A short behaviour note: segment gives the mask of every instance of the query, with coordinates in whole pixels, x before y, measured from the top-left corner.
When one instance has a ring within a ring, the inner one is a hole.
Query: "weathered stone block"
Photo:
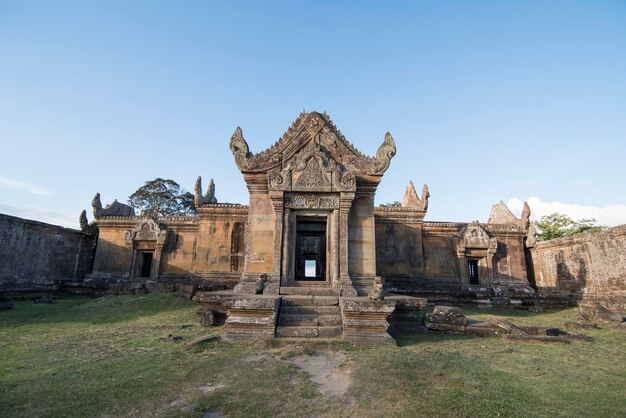
[[[318,328],[315,326],[310,327],[296,326],[279,326],[276,331],[276,335],[280,337],[309,338],[318,337]]]
[[[464,333],[466,328],[465,326],[461,325],[457,325],[442,323],[435,323],[426,321],[425,324],[426,328],[430,330],[440,331],[455,332]]]

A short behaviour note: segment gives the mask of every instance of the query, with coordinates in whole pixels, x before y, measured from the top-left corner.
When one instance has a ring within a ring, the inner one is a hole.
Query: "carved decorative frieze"
[[[297,179],[294,184],[294,189],[303,191],[307,190],[316,191],[331,191],[331,185],[326,173],[322,172],[318,162],[313,156],[307,162],[304,170],[300,172]]]
[[[294,193],[287,193],[285,196],[285,206],[291,209],[338,209],[340,205],[340,200],[338,195],[328,194],[316,194]]]

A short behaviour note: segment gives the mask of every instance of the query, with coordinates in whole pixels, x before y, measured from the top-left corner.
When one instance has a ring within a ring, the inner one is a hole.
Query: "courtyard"
[[[195,417],[309,416],[595,416],[625,416],[626,359],[624,330],[608,324],[596,329],[570,331],[585,333],[589,340],[549,343],[429,333],[394,334],[399,346],[342,343],[335,341],[276,340],[248,343],[225,343],[219,339],[225,327],[203,327],[197,323],[195,303],[178,294],[153,293],[140,296],[59,296],[54,304],[35,304],[28,298],[11,302],[14,308],[0,313],[0,416],[172,416]],[[464,306],[463,311],[470,319],[504,318],[521,325],[555,326],[567,329],[565,323],[576,319],[576,308],[535,313],[513,308],[484,310]]]

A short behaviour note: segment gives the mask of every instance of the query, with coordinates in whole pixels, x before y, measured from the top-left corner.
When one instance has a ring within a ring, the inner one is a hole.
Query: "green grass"
[[[502,339],[432,334],[397,335],[398,347],[339,343],[270,341],[245,344],[231,344],[218,341],[223,327],[205,328],[196,323],[194,303],[174,294],[151,294],[143,296],[128,296],[93,298],[65,296],[52,305],[33,304],[30,300],[14,302],[14,310],[0,312],[0,416],[180,416],[199,417],[206,411],[233,417],[272,416],[353,416],[364,417],[413,416],[562,416],[617,417],[626,415],[626,333],[608,326],[595,330],[584,331],[592,340],[558,344],[508,341]],[[329,397],[320,393],[307,375],[285,360],[296,355],[317,353],[322,351],[340,351],[347,354],[353,384],[343,397]],[[466,314],[476,320],[498,315],[521,325],[563,326],[577,314],[573,309],[535,313],[517,310],[485,311],[467,308]],[[168,333],[185,337],[179,341],[160,341]],[[218,385],[224,386],[204,394],[199,387]]]

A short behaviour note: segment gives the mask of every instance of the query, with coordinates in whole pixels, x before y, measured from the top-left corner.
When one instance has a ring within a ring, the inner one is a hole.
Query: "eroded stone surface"
[[[349,388],[351,384],[351,370],[346,365],[347,359],[346,355],[340,352],[332,352],[328,351],[310,355],[299,355],[286,360],[310,375],[310,379],[313,383],[317,384],[320,392],[328,396],[342,396]]]

